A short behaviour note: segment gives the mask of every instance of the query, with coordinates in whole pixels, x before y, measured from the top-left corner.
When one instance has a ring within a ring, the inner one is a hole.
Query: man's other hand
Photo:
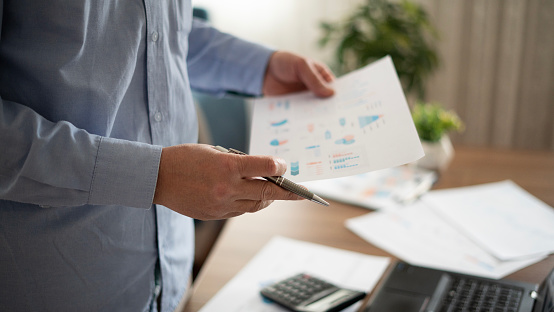
[[[335,78],[332,72],[323,64],[297,55],[292,53],[281,51],[276,51],[270,58],[266,72],[262,91],[264,95],[280,95],[288,93],[309,90],[319,97],[328,97],[334,94],[333,88],[329,85]]]

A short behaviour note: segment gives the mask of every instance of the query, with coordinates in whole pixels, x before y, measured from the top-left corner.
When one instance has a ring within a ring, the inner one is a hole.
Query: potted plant
[[[425,10],[421,5],[407,0],[391,2],[384,0],[367,0],[343,20],[335,22],[323,22],[319,25],[323,32],[323,36],[319,41],[320,46],[324,47],[330,45],[335,48],[335,58],[330,65],[337,74],[343,74],[362,67],[389,54],[395,65],[396,70],[407,94],[413,93],[417,99],[424,99],[425,93],[425,80],[440,66],[435,42],[438,38],[438,33],[431,23]]]
[[[334,71],[340,75],[362,67],[389,54],[394,62],[397,73],[407,95],[415,96],[416,105],[412,107],[413,118],[426,154],[417,164],[423,168],[443,170],[453,158],[453,149],[447,132],[463,129],[463,124],[455,113],[444,110],[438,103],[425,103],[425,82],[440,64],[435,44],[438,39],[438,32],[432,24],[425,10],[420,4],[407,0],[394,1],[382,0],[366,0],[344,19],[333,23],[323,21],[320,25],[323,35],[318,43],[323,47],[330,45],[335,47],[335,58],[331,65]]]
[[[412,117],[426,155],[418,161],[417,165],[424,168],[435,170],[442,170],[446,168],[452,159],[454,152],[448,133],[454,131],[462,131],[465,126],[455,112],[446,110],[438,103],[426,103],[421,101],[416,103],[412,110]]]

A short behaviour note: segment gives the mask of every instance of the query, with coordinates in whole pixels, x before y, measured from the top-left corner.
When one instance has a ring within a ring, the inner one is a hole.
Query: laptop
[[[552,270],[540,286],[533,284],[516,281],[491,279],[411,265],[404,262],[397,262],[387,275],[378,289],[369,301],[363,312],[449,312],[476,311],[499,312],[503,311],[512,312],[554,312],[554,270]]]

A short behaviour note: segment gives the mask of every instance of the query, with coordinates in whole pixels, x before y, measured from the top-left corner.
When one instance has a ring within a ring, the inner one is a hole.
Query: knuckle
[[[253,205],[250,207],[249,208],[248,212],[251,213],[257,212],[258,211],[264,208],[263,205],[263,201],[255,201]]]
[[[248,159],[249,158],[238,155],[231,155],[227,154],[223,159],[222,169],[223,167],[226,172],[232,176],[236,176],[237,175],[242,176],[245,171],[245,170],[248,166]]]
[[[273,185],[268,182],[265,182],[262,184],[260,198],[262,201],[265,200],[269,200],[275,197],[275,190],[273,186]]]
[[[236,157],[236,160],[234,164],[234,172],[237,172],[241,177],[244,176],[244,171],[245,173],[248,166],[248,157],[240,156],[241,157]]]
[[[234,173],[238,170],[240,166],[239,161],[237,161],[237,157],[232,157],[235,155],[224,154],[221,158],[221,166],[222,170],[224,170],[229,173]]]
[[[248,212],[250,213],[254,213],[259,211],[269,206],[273,201],[271,200],[261,200],[259,201],[255,201],[253,205],[250,208]]]
[[[305,68],[309,68],[311,65],[310,59],[303,57],[298,57],[297,60],[299,66]]]
[[[296,200],[303,199],[302,197],[292,192],[287,192],[287,198],[284,200]]]

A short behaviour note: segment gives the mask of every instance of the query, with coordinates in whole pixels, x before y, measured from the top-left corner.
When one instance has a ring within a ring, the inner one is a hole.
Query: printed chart
[[[334,82],[335,95],[330,98],[318,98],[309,92],[305,92],[279,97],[268,97],[255,100],[249,154],[261,154],[278,156],[286,160],[289,166],[286,177],[298,182],[347,176],[396,166],[415,161],[424,155],[399,81],[390,57],[386,57],[376,62],[342,77]]]

